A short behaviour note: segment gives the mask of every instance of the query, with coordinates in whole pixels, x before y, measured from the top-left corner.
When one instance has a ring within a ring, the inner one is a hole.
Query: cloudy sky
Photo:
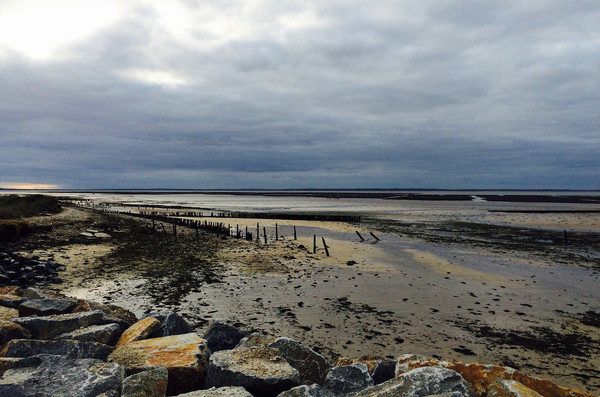
[[[409,0],[356,1],[352,0],[154,0],[138,1],[0,0],[0,186],[43,184],[71,188],[526,188],[600,189],[600,2],[596,0],[559,1]]]

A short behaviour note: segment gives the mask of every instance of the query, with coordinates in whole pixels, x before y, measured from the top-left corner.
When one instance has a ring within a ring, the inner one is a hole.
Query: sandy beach
[[[38,220],[55,225],[47,236],[33,235],[13,245],[13,249],[53,259],[68,266],[62,284],[50,286],[64,294],[122,305],[140,315],[154,306],[177,310],[199,329],[213,319],[276,335],[286,335],[312,346],[329,357],[374,355],[392,357],[406,353],[512,366],[530,375],[554,380],[558,384],[594,393],[600,393],[600,269],[597,239],[600,232],[599,216],[574,213],[507,213],[459,208],[457,203],[443,204],[412,203],[400,221],[380,215],[377,219],[365,218],[361,224],[288,220],[220,219],[224,223],[255,230],[257,222],[267,230],[268,243],[220,237],[183,228],[173,237],[169,228],[150,236],[148,221],[69,208],[60,214]],[[110,233],[111,238],[93,240],[80,235],[89,228]],[[571,239],[568,246],[558,240],[567,228]],[[313,237],[317,236],[317,251],[313,254]],[[329,249],[329,257],[322,246],[323,237]],[[275,222],[280,238],[275,242]],[[298,239],[292,238],[295,225]]]

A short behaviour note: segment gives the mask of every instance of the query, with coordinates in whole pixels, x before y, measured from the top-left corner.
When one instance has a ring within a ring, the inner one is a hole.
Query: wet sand
[[[273,221],[244,219],[218,220],[255,231],[257,222],[267,228],[268,244],[233,239],[215,239],[216,253],[212,260],[219,266],[209,272],[199,269],[184,273],[193,285],[187,285],[166,273],[152,274],[142,265],[117,267],[119,257],[106,260],[122,243],[117,232],[108,240],[80,240],[77,234],[82,228],[101,225],[102,216],[71,209],[62,215],[65,226],[57,226],[53,232],[64,245],[52,247],[49,243],[36,252],[68,265],[63,284],[52,287],[66,294],[124,306],[139,315],[156,307],[178,310],[199,329],[213,319],[276,335],[288,336],[312,346],[331,358],[341,355],[356,357],[371,355],[391,357],[406,353],[513,366],[527,374],[553,380],[559,384],[595,393],[600,391],[600,326],[595,319],[600,310],[600,274],[594,258],[586,265],[556,262],[564,256],[546,250],[544,245],[533,251],[527,246],[521,250],[501,245],[459,244],[427,239],[423,222],[437,223],[456,220],[478,222],[484,218],[493,223],[525,226],[568,227],[574,230],[598,230],[598,219],[577,214],[508,214],[471,211],[456,212],[456,208],[429,207],[419,203],[403,219],[404,223],[419,222],[419,235],[374,222],[355,225],[332,222]],[[198,260],[213,253],[192,245],[194,230],[179,230],[177,252],[186,250]],[[175,268],[167,255],[147,259],[149,266]],[[20,245],[25,250],[43,242],[32,237]],[[328,258],[322,246],[321,236],[326,240],[330,253]],[[280,241],[274,241],[275,222],[279,226]],[[175,240],[167,235],[157,237],[172,245]],[[312,252],[315,233],[318,237],[317,253]],[[169,288],[178,289],[178,295],[165,295]],[[298,241],[293,239],[294,224],[298,234]],[[68,224],[69,217],[74,217],[78,223]],[[366,240],[362,242],[355,231],[359,231]],[[372,231],[380,240],[370,237]]]

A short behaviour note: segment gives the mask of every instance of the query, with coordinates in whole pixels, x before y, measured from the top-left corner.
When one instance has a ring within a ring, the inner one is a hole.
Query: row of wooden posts
[[[128,215],[132,215],[137,217],[148,218],[152,220],[152,233],[155,234],[157,230],[157,226],[156,221],[158,221],[172,224],[173,235],[177,236],[177,225],[180,225],[195,228],[197,238],[199,235],[199,230],[204,230],[210,232],[227,236],[232,236],[236,238],[244,238],[249,241],[254,241],[254,234],[248,230],[248,226],[245,227],[245,231],[242,235],[239,225],[236,225],[235,234],[232,234],[231,224],[226,226],[221,222],[214,222],[177,218],[172,218],[158,215],[154,215],[127,213]],[[329,248],[324,237],[321,237],[323,247],[327,256],[330,256]],[[256,242],[260,244],[260,223],[257,223],[256,230]],[[313,253],[317,252],[317,235],[313,233]],[[264,245],[268,245],[268,238],[266,229],[263,225],[263,237]],[[276,222],[275,227],[275,240],[279,241],[279,226]],[[293,234],[294,240],[297,240],[297,233],[296,226],[293,226]]]

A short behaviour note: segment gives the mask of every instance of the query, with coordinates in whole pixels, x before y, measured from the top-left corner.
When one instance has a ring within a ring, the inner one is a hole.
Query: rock
[[[359,392],[374,385],[373,380],[369,373],[367,365],[363,363],[354,363],[356,364],[334,367],[329,371],[325,380],[324,387],[335,394],[343,394]]]
[[[20,317],[24,317],[33,315],[44,316],[70,313],[72,308],[76,305],[77,301],[72,299],[54,299],[47,298],[41,299],[30,300],[23,303],[18,307],[19,315]]]
[[[447,368],[437,367],[426,367],[416,369],[400,375],[393,379],[357,394],[357,397],[399,396],[408,397],[422,397],[446,393],[457,392],[461,393],[464,397],[474,397],[476,396],[467,382],[456,372]]]
[[[135,374],[128,377],[123,381],[122,397],[163,397],[166,395],[168,375],[167,369],[163,367],[157,368]]]
[[[52,339],[71,339],[86,342],[95,342],[104,344],[114,346],[120,334],[121,330],[120,326],[114,322],[109,324],[92,326],[78,329],[74,331],[56,336]]]
[[[105,305],[94,302],[80,300],[77,305],[73,310],[73,312],[77,312],[101,310],[104,314],[102,324],[115,323],[120,324],[122,332],[138,321],[137,317],[131,312],[118,306],[110,304],[109,305]]]
[[[376,385],[383,383],[395,377],[395,370],[396,362],[392,360],[376,360],[374,368],[372,372],[372,376],[375,384]]]
[[[287,391],[281,393],[276,397],[336,397],[336,395],[331,392],[323,387],[315,384],[316,385],[304,385],[298,386]]]
[[[374,357],[369,356],[358,359],[354,359],[346,357],[339,357],[334,366],[350,365],[356,363],[363,363],[367,366],[375,384],[379,384],[395,377],[396,373],[395,369],[396,361],[392,360],[388,360],[380,357]]]
[[[169,312],[165,313],[153,313],[143,316],[143,319],[150,317],[157,319],[160,323],[160,327],[154,331],[150,337],[154,338],[168,336],[184,334],[194,332],[192,328],[188,324],[180,315],[174,312]]]
[[[209,351],[206,346],[206,342],[194,333],[179,335],[135,341],[119,347],[109,356],[109,360],[120,364],[124,366],[128,374],[132,374],[158,367],[165,367],[168,371],[168,381],[167,394],[173,395],[199,389],[204,381],[208,364]]]
[[[489,390],[488,397],[543,397],[542,395],[518,382],[511,380],[499,380],[492,384]]]
[[[252,348],[265,347],[269,344],[275,341],[276,338],[256,332],[255,332],[243,338],[242,338],[235,348],[237,349],[242,348]]]
[[[12,295],[20,297],[24,296],[23,295],[23,290],[21,287],[17,286],[3,286],[5,287],[0,287],[0,295]]]
[[[154,331],[160,327],[160,321],[152,317],[148,317],[139,321],[131,326],[124,332],[122,334],[116,344],[116,348],[135,341],[145,339],[151,335]]]
[[[221,350],[229,350],[234,348],[243,338],[247,336],[247,332],[244,332],[234,327],[221,322],[213,321],[209,325],[203,337],[207,341],[210,351],[214,353]]]
[[[80,235],[87,238],[93,238],[95,237],[93,233],[87,232],[81,232]]]
[[[94,237],[104,239],[111,238],[111,235],[106,233],[100,232],[96,232],[95,234],[94,232]]]
[[[27,288],[22,291],[22,296],[26,298],[31,300],[38,299],[48,298],[49,296],[39,290],[35,288]]]
[[[6,357],[0,357],[0,377],[8,370],[14,368],[18,362],[20,362],[23,358]]]
[[[73,359],[88,358],[106,360],[109,355],[114,349],[102,344],[90,342],[83,342],[72,340],[57,340],[51,341],[47,340],[25,339],[15,339],[8,342],[0,351],[0,357],[29,357],[41,354],[61,355],[69,357]]]
[[[12,319],[13,318],[19,317],[19,313],[18,310],[13,308],[0,306],[0,321],[7,321]]]
[[[86,327],[93,325],[98,325],[102,322],[103,314],[101,311],[91,311],[93,312],[74,313],[58,315],[53,315],[42,317],[26,317],[15,319],[13,321],[27,329],[32,333],[32,337],[36,339],[51,339],[56,336],[73,331],[79,328]]]
[[[207,378],[207,386],[241,386],[254,395],[267,396],[274,396],[299,384],[301,380],[299,372],[288,363],[281,355],[277,349],[261,347],[237,348],[233,350],[227,350],[219,351],[211,355]]]
[[[401,373],[409,371],[415,368],[431,366],[438,366],[451,369],[461,374],[464,379],[469,383],[475,392],[481,395],[487,395],[492,385],[499,380],[514,380],[544,396],[561,397],[592,397],[592,395],[587,393],[559,386],[549,381],[527,376],[509,367],[481,364],[477,363],[473,364],[450,360],[439,360],[416,355],[402,355],[396,359],[396,372]]]
[[[7,370],[0,380],[0,395],[7,396],[63,396],[94,397],[98,396],[115,397],[120,395],[123,377],[123,370],[119,365],[92,359],[83,359],[75,360],[60,356],[42,355],[21,360],[16,364],[17,368]]]
[[[11,294],[0,294],[0,306],[2,306],[12,308],[17,308],[23,303],[27,301],[28,299],[23,297]]]
[[[301,377],[301,381],[311,383],[323,384],[330,368],[332,366],[326,358],[307,347],[289,338],[279,338],[267,346],[278,349],[283,358],[294,368],[297,369]]]
[[[0,322],[0,346],[14,339],[27,339],[31,338],[31,334],[28,330],[21,326],[13,322]]]
[[[252,395],[242,387],[228,387],[214,388],[215,387],[205,390],[200,390],[178,395],[177,397],[252,397]]]

